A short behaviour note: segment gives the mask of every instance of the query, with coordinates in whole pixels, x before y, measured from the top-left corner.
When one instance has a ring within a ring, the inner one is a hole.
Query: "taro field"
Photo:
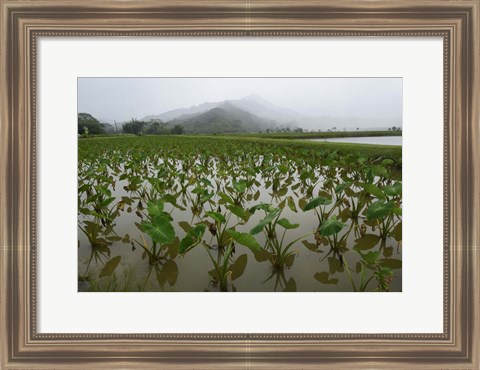
[[[79,139],[78,166],[78,291],[162,291],[195,292],[390,292],[402,290],[402,205],[401,148],[304,142],[293,140],[211,136],[129,136],[123,137]]]

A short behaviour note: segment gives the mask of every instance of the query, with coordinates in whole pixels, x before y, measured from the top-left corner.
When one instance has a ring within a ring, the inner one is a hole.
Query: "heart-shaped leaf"
[[[383,191],[386,195],[391,196],[397,196],[402,194],[402,183],[398,182],[397,182],[394,184],[383,187]]]
[[[260,245],[257,241],[254,236],[248,233],[241,233],[236,231],[232,229],[227,229],[226,232],[238,243],[244,246],[245,246],[253,251],[260,251],[261,249]]]
[[[320,235],[325,236],[331,236],[336,234],[340,231],[341,231],[345,224],[340,221],[335,218],[337,217],[333,217],[324,221],[323,221],[319,228]]]
[[[280,213],[280,209],[275,209],[272,211],[253,228],[251,229],[250,234],[255,235],[259,233],[263,230],[265,226],[274,220]]]
[[[384,200],[380,200],[371,204],[366,211],[366,215],[368,220],[378,219],[382,219],[391,214],[395,208],[395,204],[391,202],[385,202]]]
[[[277,221],[278,224],[286,229],[294,229],[299,227],[299,224],[292,224],[288,219],[284,218],[281,219]]]
[[[224,216],[220,213],[212,211],[207,211],[206,214],[208,216],[215,220],[217,222],[221,224],[226,223],[226,220]]]
[[[169,220],[165,217],[157,216],[155,219],[155,223],[143,222],[141,224],[142,229],[149,235],[154,242],[162,244],[168,244],[173,242],[175,238],[175,233],[174,229]]]
[[[382,190],[375,185],[368,183],[367,184],[363,184],[363,188],[369,193],[375,196],[376,198],[385,200],[386,199],[385,195]]]
[[[154,201],[152,201],[148,202],[147,209],[150,215],[154,216],[158,216],[162,215],[164,208],[164,204],[162,201],[158,200]]]
[[[204,234],[206,229],[206,225],[204,224],[198,224],[198,225],[189,230],[186,236],[181,240],[179,248],[179,253],[182,254],[186,252],[190,247],[195,245],[200,242]]]
[[[311,200],[304,206],[303,210],[306,211],[313,209],[321,205],[326,205],[331,204],[332,200],[329,198],[323,197],[322,195]]]

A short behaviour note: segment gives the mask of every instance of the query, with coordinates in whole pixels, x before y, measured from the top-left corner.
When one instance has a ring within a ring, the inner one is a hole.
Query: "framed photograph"
[[[479,367],[480,295],[478,241],[479,201],[479,19],[479,1],[363,1],[349,2],[317,1],[44,1],[1,1],[2,34],[1,49],[1,196],[0,363],[2,368],[326,368],[430,368],[475,369]]]

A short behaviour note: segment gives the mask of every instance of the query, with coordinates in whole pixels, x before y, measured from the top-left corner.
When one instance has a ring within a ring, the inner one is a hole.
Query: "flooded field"
[[[318,145],[304,145],[300,142],[276,144],[269,141],[213,137],[165,136],[79,139],[78,187],[78,291],[157,291],[202,292],[229,291],[245,292],[402,291],[402,200],[401,157],[365,154],[361,151],[346,153]]]

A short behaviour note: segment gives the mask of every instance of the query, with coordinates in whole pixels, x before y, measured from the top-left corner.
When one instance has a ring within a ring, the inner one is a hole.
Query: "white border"
[[[38,99],[38,251],[38,331],[45,333],[234,333],[258,332],[311,333],[439,333],[443,331],[443,219],[443,171],[443,46],[441,38],[389,38],[385,37],[273,39],[211,38],[127,38],[39,38]],[[195,77],[282,77],[404,77],[403,163],[404,217],[403,256],[403,293],[243,293],[239,294],[199,293],[77,293],[77,188],[76,179],[77,159],[76,108],[77,78],[86,76],[107,77],[127,76],[131,77],[172,76]]]

